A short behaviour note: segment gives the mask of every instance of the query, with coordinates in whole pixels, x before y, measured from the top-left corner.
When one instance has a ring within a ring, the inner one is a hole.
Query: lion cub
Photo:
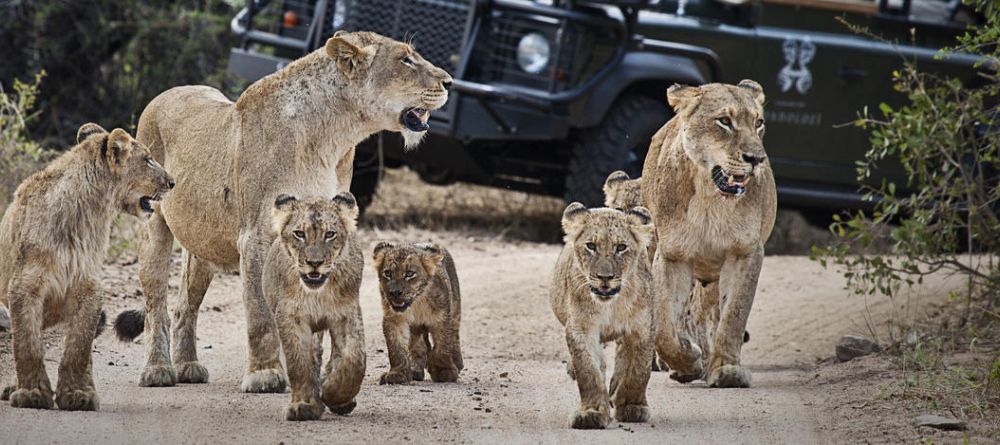
[[[356,405],[354,398],[359,392],[366,366],[364,331],[359,296],[363,266],[363,254],[356,236],[356,225],[359,211],[354,196],[344,191],[332,199],[314,198],[299,199],[288,195],[281,195],[276,199],[272,212],[273,231],[276,235],[264,263],[262,289],[272,309],[286,362],[292,398],[285,412],[286,420],[317,420],[324,413],[324,403],[334,413],[344,415],[352,411]],[[326,376],[320,381],[321,344],[324,330],[331,335],[331,357],[326,366]]]
[[[654,231],[648,211],[640,206],[624,212],[608,208],[588,209],[578,202],[566,207],[562,221],[566,243],[557,261],[550,288],[550,303],[553,311],[567,332],[565,336],[570,354],[569,373],[577,382],[581,397],[580,407],[571,420],[571,427],[578,429],[602,429],[609,424],[611,402],[615,408],[615,418],[622,422],[645,422],[650,417],[645,393],[654,354],[653,295],[649,262],[645,260],[646,250]],[[605,390],[605,366],[602,349],[603,343],[617,340],[615,367],[609,389]]]
[[[13,407],[49,409],[53,406],[53,392],[45,369],[43,329],[67,321],[64,352],[59,367],[55,403],[61,410],[96,410],[100,407],[92,378],[91,347],[101,314],[102,292],[97,276],[107,247],[112,222],[121,211],[142,217],[152,213],[157,201],[174,186],[174,180],[150,155],[146,147],[132,138],[125,130],[115,129],[110,133],[96,124],[88,123],[78,129],[77,145],[23,182],[18,188],[0,223],[0,302],[11,310],[14,355],[17,382],[3,393]]]
[[[453,259],[445,249],[431,243],[399,244],[380,242],[375,247],[373,253],[375,271],[379,277],[383,311],[383,328],[391,369],[380,377],[380,384],[401,384],[416,380],[423,380],[425,367],[434,382],[455,382],[464,366],[460,345],[459,332],[461,313],[459,284]]]

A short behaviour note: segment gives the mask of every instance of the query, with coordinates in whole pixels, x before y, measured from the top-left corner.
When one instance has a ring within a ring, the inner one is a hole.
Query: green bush
[[[32,113],[36,103],[39,86],[44,73],[38,73],[32,83],[13,82],[11,93],[4,90],[0,84],[0,174],[0,214],[2,214],[16,188],[22,180],[37,170],[51,157],[52,153],[30,139],[27,133],[27,125],[37,115]]]

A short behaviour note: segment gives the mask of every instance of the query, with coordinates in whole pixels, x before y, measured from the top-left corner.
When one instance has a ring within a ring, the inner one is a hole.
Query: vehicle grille
[[[454,75],[462,53],[466,24],[472,8],[471,0],[338,0],[349,1],[346,19],[342,29],[350,31],[372,31],[398,40],[411,42],[425,59]],[[328,33],[332,34],[332,26]]]

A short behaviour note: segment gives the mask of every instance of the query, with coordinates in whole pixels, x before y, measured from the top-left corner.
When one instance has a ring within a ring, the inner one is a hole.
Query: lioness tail
[[[132,341],[144,331],[145,313],[145,309],[134,309],[122,312],[116,318],[113,328],[119,340],[125,342]]]

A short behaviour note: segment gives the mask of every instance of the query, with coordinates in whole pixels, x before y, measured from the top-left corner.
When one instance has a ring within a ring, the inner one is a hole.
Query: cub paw
[[[91,390],[68,390],[57,394],[55,400],[56,404],[60,410],[69,411],[95,411],[99,409],[99,402],[95,391]]]
[[[431,378],[434,382],[457,382],[459,375],[459,371],[454,368],[444,368],[442,369],[429,369],[429,371]]]
[[[615,417],[619,422],[636,423],[643,423],[648,421],[650,417],[649,408],[643,405],[624,405],[615,409]]]
[[[177,381],[180,383],[189,383],[194,384],[207,383],[209,376],[208,371],[204,366],[197,362],[185,362],[177,365]]]
[[[148,366],[144,369],[140,378],[139,386],[144,387],[164,387],[175,386],[177,379],[176,374],[172,366],[168,365],[156,365],[152,366]]]
[[[0,400],[5,401],[11,400],[10,399],[10,397],[13,392],[17,389],[15,385],[10,385],[12,386],[8,386],[3,389],[2,393],[0,393]]]
[[[320,419],[325,409],[323,404],[315,400],[311,402],[292,402],[286,407],[285,414],[286,420],[293,421],[303,421],[316,420]]]
[[[350,413],[354,410],[357,405],[355,400],[348,401],[350,402],[337,405],[328,405],[328,408],[334,413],[342,416],[346,415]]]
[[[737,365],[724,365],[711,373],[708,380],[708,386],[720,388],[749,388],[751,385],[751,374],[749,370]]]
[[[284,392],[287,384],[283,370],[280,368],[270,368],[266,369],[262,369],[247,373],[242,380],[240,388],[243,393],[280,393]]]
[[[605,429],[610,422],[610,417],[605,413],[595,410],[585,410],[576,412],[571,419],[571,428],[576,429]]]
[[[415,370],[411,370],[411,377],[413,381],[423,381],[425,377],[425,374],[423,369],[418,369],[420,370],[413,369]]]
[[[703,378],[703,373],[700,372],[688,374],[681,373],[677,371],[670,371],[669,374],[670,379],[674,380],[680,383],[689,383],[696,380]]]
[[[15,408],[46,409],[51,409],[53,406],[53,400],[51,391],[44,391],[38,388],[33,389],[17,389],[10,394],[10,405]]]
[[[412,377],[408,372],[402,371],[394,371],[390,370],[382,375],[379,380],[379,385],[385,385],[387,384],[391,385],[396,384],[405,384],[410,382]]]

